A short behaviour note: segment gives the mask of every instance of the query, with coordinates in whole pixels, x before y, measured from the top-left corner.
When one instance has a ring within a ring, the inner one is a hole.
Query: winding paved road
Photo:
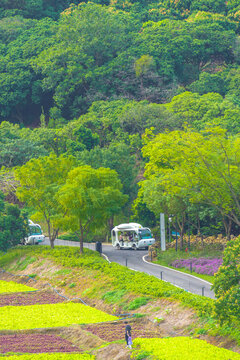
[[[206,281],[194,276],[180,272],[176,270],[155,264],[150,263],[148,257],[148,252],[145,250],[139,250],[135,251],[131,250],[116,250],[110,245],[102,245],[103,255],[111,262],[116,262],[120,264],[128,267],[134,270],[143,272],[161,279],[192,293],[206,296],[210,298],[215,298],[214,293],[211,289],[212,284]],[[55,245],[75,246],[79,247],[79,243],[73,242],[72,241],[56,240]],[[95,244],[89,244],[87,243],[83,245],[90,249],[95,250]],[[49,244],[47,239],[44,244]]]

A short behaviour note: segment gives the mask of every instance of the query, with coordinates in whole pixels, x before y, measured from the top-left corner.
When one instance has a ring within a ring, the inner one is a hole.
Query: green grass
[[[119,303],[122,299],[126,292],[127,291],[120,289],[122,290],[117,290],[106,292],[102,297],[102,299],[109,303],[114,304]]]
[[[46,328],[68,326],[75,324],[81,324],[96,323],[117,320],[117,317],[113,316],[91,307],[78,303],[73,303],[46,304],[42,305],[18,306],[6,306],[0,308],[0,330],[20,330],[27,329]]]
[[[135,310],[142,306],[147,304],[150,299],[151,298],[144,297],[140,297],[138,298],[137,298],[131,301],[128,305],[128,310]]]

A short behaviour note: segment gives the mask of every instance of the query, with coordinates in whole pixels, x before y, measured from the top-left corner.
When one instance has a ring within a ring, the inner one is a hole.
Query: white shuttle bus
[[[42,232],[41,226],[38,224],[32,223],[34,222],[29,219],[28,222],[29,232],[27,237],[23,240],[23,244],[26,245],[32,245],[36,244],[36,245],[42,242],[44,242],[45,238],[45,237]]]
[[[113,228],[111,232],[112,245],[117,249],[131,249],[135,250],[140,249],[147,249],[151,245],[155,243],[155,239],[152,236],[150,229],[145,227],[137,223],[127,223],[125,224],[121,224]]]

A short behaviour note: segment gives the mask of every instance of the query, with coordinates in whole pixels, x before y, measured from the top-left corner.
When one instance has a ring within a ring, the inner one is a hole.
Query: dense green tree
[[[41,107],[40,102],[43,101],[42,96],[42,91],[39,76],[33,72],[31,62],[42,50],[47,48],[52,43],[51,38],[55,31],[55,24],[49,19],[44,19],[40,21],[35,20],[30,22],[31,27],[28,20],[22,20],[23,24],[19,35],[5,47],[3,53],[0,52],[0,120],[8,118],[16,121],[19,123],[33,122],[32,112],[39,114]]]
[[[84,237],[89,231],[103,226],[107,219],[111,218],[116,214],[120,212],[122,207],[127,200],[127,196],[122,194],[121,191],[122,186],[116,172],[112,170],[104,168],[94,169],[89,166],[80,166],[69,172],[65,185],[64,185],[59,189],[58,196],[59,201],[66,212],[66,216],[64,220],[65,228],[75,232],[79,239],[80,243],[80,253],[83,253],[83,245]]]
[[[102,148],[96,147],[89,152],[88,151],[84,151],[79,154],[78,159],[82,162],[96,169],[102,167],[109,168],[116,171],[118,174],[122,184],[123,184],[123,192],[129,195],[131,200],[136,194],[136,180],[137,172],[135,168],[135,157],[131,153],[129,148],[127,144],[123,143],[111,143],[109,147]]]
[[[134,24],[129,15],[115,13],[104,7],[91,3],[85,4],[81,3],[78,7],[72,7],[68,9],[62,14],[57,33],[54,46],[41,53],[34,63],[34,69],[40,69],[44,77],[43,84],[43,89],[54,91],[54,100],[56,105],[63,110],[63,114],[75,116],[85,111],[88,104],[87,97],[92,83],[98,75],[99,69],[114,58],[131,43],[130,33],[133,29]]]
[[[215,315],[218,321],[222,322],[227,322],[228,324],[240,326],[240,289],[239,285],[240,279],[240,239],[239,237],[234,240],[230,241],[227,245],[226,249],[224,250],[223,263],[219,269],[215,276],[213,287],[216,296],[215,311]]]
[[[0,250],[5,251],[9,248],[19,244],[22,239],[26,236],[27,232],[27,220],[26,215],[20,211],[17,205],[8,204],[4,201],[4,197],[2,192],[0,192]]]
[[[15,176],[20,184],[16,192],[19,199],[35,210],[35,214],[34,217],[39,220],[43,220],[47,223],[48,235],[52,249],[54,246],[54,241],[57,236],[59,228],[59,224],[64,214],[64,210],[57,199],[57,194],[60,187],[65,183],[68,173],[73,167],[74,163],[74,159],[70,157],[66,157],[62,156],[58,157],[52,154],[48,157],[39,157],[41,158],[31,160],[21,167],[15,169]]]
[[[176,131],[164,134],[159,134],[154,138],[150,137],[146,145],[143,149],[143,153],[148,159],[146,167],[145,175],[147,179],[153,179],[159,178],[166,193],[172,196],[184,194],[193,203],[205,203],[215,207],[225,220],[225,226],[230,227],[232,222],[240,225],[240,209],[238,200],[240,192],[239,183],[239,162],[238,158],[239,148],[239,137],[226,137],[226,131],[220,128],[207,128],[202,133],[198,133],[189,129],[182,131]]]

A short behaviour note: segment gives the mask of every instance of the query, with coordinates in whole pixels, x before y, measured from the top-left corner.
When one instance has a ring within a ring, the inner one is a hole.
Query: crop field
[[[27,293],[29,292],[21,293],[1,294],[0,297],[0,307],[5,306],[17,306],[26,305],[43,304],[47,304],[60,303],[66,301],[64,298],[48,290],[43,290],[45,291],[38,291]]]
[[[95,358],[94,356],[87,354],[74,354],[58,353],[50,354],[46,353],[44,354],[37,354],[31,355],[33,354],[17,355],[12,355],[7,357],[7,360],[94,360]],[[3,355],[2,359],[6,359],[5,355],[4,357]],[[1,354],[0,357],[1,359]]]
[[[23,284],[21,284],[11,281],[6,281],[0,280],[0,294],[3,293],[9,293],[33,291],[36,291],[36,289]]]
[[[113,316],[91,307],[81,304],[68,302],[70,303],[47,304],[41,305],[19,306],[6,306],[0,308],[0,330],[19,330],[24,329],[45,328],[67,326],[75,324],[81,324],[96,323],[117,320],[117,317]]]
[[[45,334],[18,334],[20,333],[12,335],[0,335],[0,353],[7,353],[11,352],[22,353],[41,353],[64,352],[78,352],[81,350],[75,346],[70,342],[58,336],[50,334],[49,335]]]
[[[151,354],[153,360],[177,360],[181,359],[196,360],[240,360],[240,354],[221,348],[209,344],[203,340],[194,339],[186,337],[178,337],[176,338],[152,339],[135,339],[133,342],[135,350],[134,352],[135,356],[137,355],[142,358],[140,354],[145,354],[145,357]]]
[[[113,324],[105,323],[107,324],[86,325],[85,330],[89,331],[95,335],[96,335],[102,339],[109,342],[114,341],[121,339],[123,339],[123,336],[125,332],[125,326],[127,326],[123,323],[117,323]],[[131,324],[132,332],[134,334],[134,338],[147,338],[160,337],[160,333],[157,331],[152,331],[144,328],[142,324],[133,324],[135,323]]]

